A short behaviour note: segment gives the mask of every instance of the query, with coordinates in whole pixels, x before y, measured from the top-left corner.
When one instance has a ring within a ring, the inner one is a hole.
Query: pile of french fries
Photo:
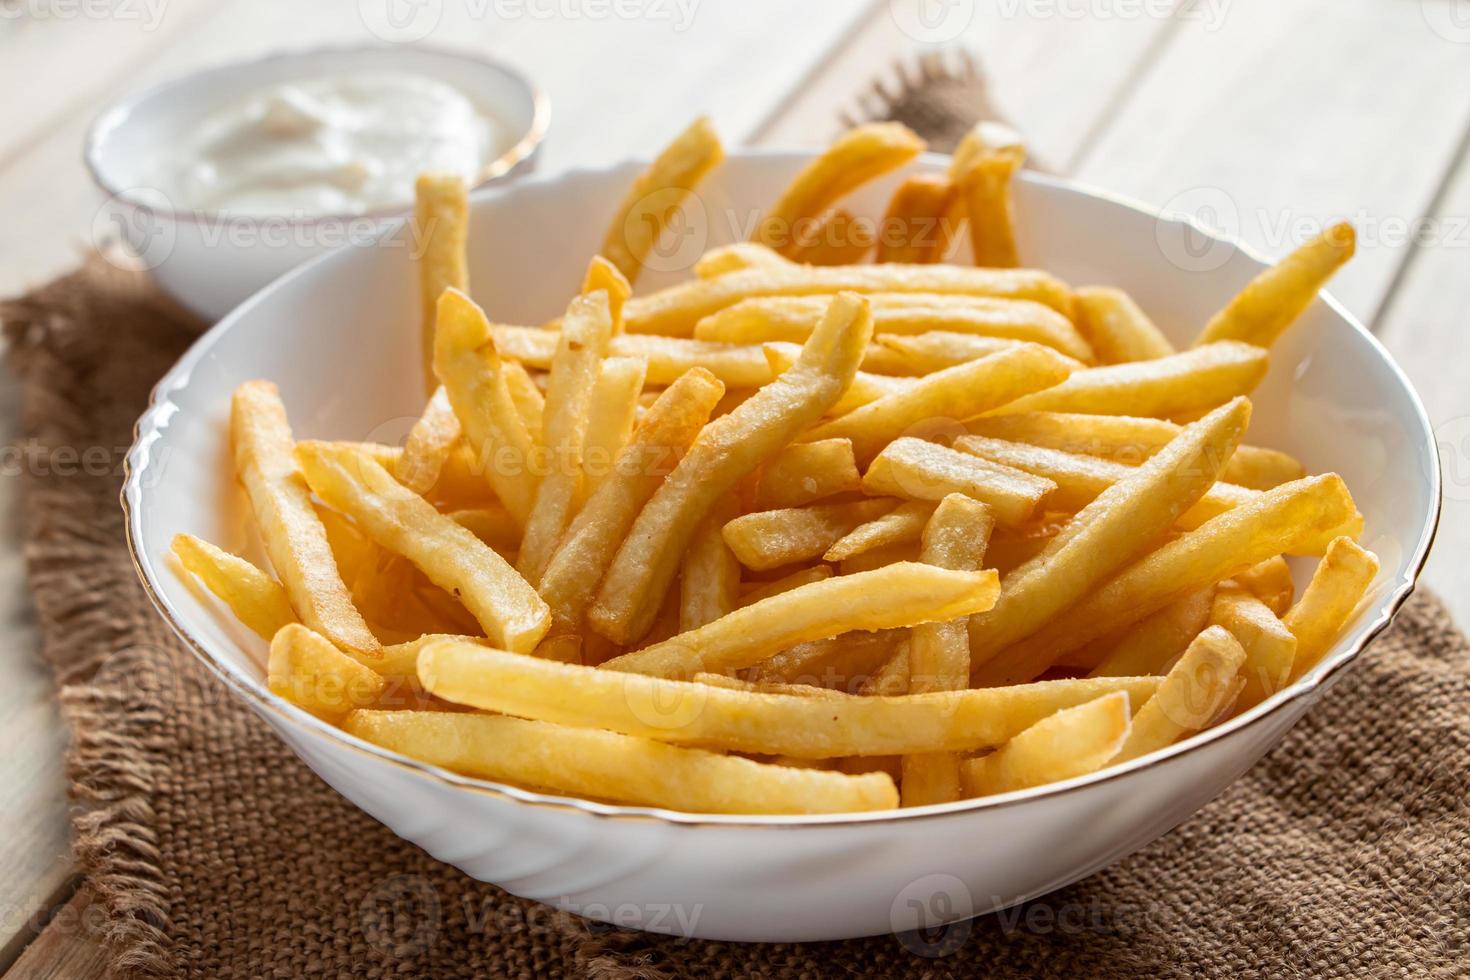
[[[911,176],[897,188],[877,239],[859,246],[843,195],[914,160],[924,143],[895,123],[853,129],[801,172],[745,242],[708,251],[684,284],[634,297],[632,286],[670,217],[723,155],[715,132],[702,120],[675,139],[631,189],[560,320],[544,326],[497,324],[468,297],[465,188],[456,178],[421,177],[416,205],[428,405],[402,446],[296,440],[274,385],[253,380],[234,392],[229,438],[271,572],[187,534],[173,542],[178,563],[270,644],[268,682],[275,694],[373,744],[461,773],[584,798],[700,812],[823,813],[924,805],[1013,791],[1071,778],[1152,753],[1262,702],[1323,658],[1376,577],[1377,559],[1355,543],[1364,523],[1338,475],[1309,476],[1288,454],[1242,442],[1272,345],[1353,251],[1353,229],[1339,225],[1259,276],[1207,324],[1192,347],[1177,351],[1126,293],[1103,287],[1076,288],[1018,262],[1011,183],[1024,154],[1017,141],[982,126],[963,143],[948,174]],[[1320,559],[1305,591],[1296,597],[1287,555]],[[966,229],[977,266],[946,264]]]

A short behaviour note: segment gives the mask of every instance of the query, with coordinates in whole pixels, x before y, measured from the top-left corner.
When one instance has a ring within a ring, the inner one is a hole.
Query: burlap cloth
[[[1437,599],[1421,592],[1322,703],[1261,763],[1175,832],[1102,873],[1026,906],[959,925],[939,936],[892,936],[842,943],[761,946],[674,940],[603,928],[473,881],[397,838],[326,787],[182,648],[151,608],[128,560],[119,505],[120,461],[152,385],[189,343],[196,328],[134,277],[95,261],[90,268],[0,307],[11,346],[10,365],[23,381],[29,566],[38,610],[72,740],[69,759],[77,861],[102,908],[118,974],[209,978],[558,976],[631,977],[810,977],[832,975],[1411,977],[1470,975],[1470,649]]]

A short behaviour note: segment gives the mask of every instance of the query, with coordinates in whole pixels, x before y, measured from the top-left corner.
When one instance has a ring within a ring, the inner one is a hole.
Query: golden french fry
[[[798,644],[748,669],[745,674],[757,684],[796,683],[855,694],[865,680],[882,667],[898,649],[907,645],[908,629],[873,631],[858,631],[827,639]]]
[[[787,251],[788,257],[795,262],[818,266],[833,266],[859,263],[872,248],[876,239],[875,230],[867,226],[848,211],[838,208],[830,212],[817,225],[797,240]]]
[[[752,583],[747,591],[743,587],[736,604],[736,608],[741,608],[801,586],[824,580],[832,576],[832,569],[826,565],[817,565],[787,574],[776,580],[764,583]]]
[[[987,555],[987,562],[1005,576],[1034,559],[1052,542],[1071,521],[1064,523],[1054,520],[1040,520],[1015,527],[998,527],[993,535]]]
[[[646,504],[614,558],[588,617],[590,625],[609,639],[625,645],[641,637],[648,628],[677,569],[677,563],[695,527],[718,498],[814,422],[837,401],[853,377],[872,333],[865,299],[841,293],[833,301],[826,321],[809,339],[798,364],[730,412],[707,425],[683,458]]]
[[[708,118],[701,116],[669,144],[630,188],[610,223],[601,251],[629,282],[636,282],[648,255],[658,243],[667,225],[680,212],[687,197],[702,179],[723,160],[724,150]]]
[[[1246,654],[1230,632],[1218,626],[1211,626],[1197,637],[1166,676],[1157,693],[1142,705],[1134,717],[1128,736],[1112,761],[1122,763],[1165,747],[1208,726],[1225,707],[1238,690],[1235,681]]]
[[[428,493],[438,481],[444,465],[461,433],[460,424],[449,401],[447,393],[442,385],[436,387],[423,413],[409,432],[393,471],[396,477],[408,487],[421,495]]]
[[[1043,411],[1112,415],[1125,414],[1165,418],[1216,408],[1233,398],[1249,394],[1264,377],[1269,359],[1263,349],[1246,344],[1227,341],[1201,346],[1186,352],[1152,360],[1105,366],[1078,371],[1053,388],[1013,400],[993,412],[998,415]]]
[[[920,541],[924,529],[935,509],[936,502],[928,500],[914,500],[905,502],[881,516],[858,526],[836,541],[822,557],[824,561],[839,562],[879,548]]]
[[[1154,455],[1178,435],[1182,426],[1163,419],[1053,412],[1024,412],[970,420],[966,427],[972,434],[1095,456],[1137,466]],[[1275,450],[1243,445],[1238,447],[1219,475],[1221,480],[1251,489],[1264,490],[1305,477],[1305,467],[1288,455]]]
[[[743,566],[760,571],[818,558],[840,538],[858,526],[874,519],[896,506],[898,502],[887,497],[756,512],[734,518],[724,525],[723,539]]]
[[[862,696],[895,696],[909,694],[909,675],[910,669],[909,652],[912,641],[912,636],[909,643],[902,646],[868,678],[862,684],[858,693]]]
[[[1330,544],[1301,597],[1282,619],[1298,642],[1291,672],[1291,680],[1299,678],[1319,662],[1340,634],[1379,570],[1378,558],[1348,537],[1339,537]]]
[[[1176,354],[1175,349],[1132,298],[1123,290],[1104,287],[1086,287],[1075,291],[1077,325],[1094,350],[1100,364],[1113,364],[1155,359]]]
[[[958,197],[958,186],[945,175],[922,174],[909,176],[899,185],[890,201],[878,234],[877,262],[924,264],[940,261],[947,252],[954,231],[953,222],[945,221]]]
[[[172,552],[184,570],[198,577],[212,594],[224,602],[242,623],[268,641],[285,625],[296,622],[296,616],[284,589],[278,581],[246,560],[191,535],[177,533],[172,540]]]
[[[596,255],[589,263],[581,289],[582,294],[587,295],[601,290],[607,293],[609,309],[612,325],[610,335],[616,335],[623,332],[622,308],[632,293],[631,284],[618,267],[602,255]]]
[[[690,678],[693,682],[735,690],[831,699],[845,697],[842,692],[805,684],[771,683],[754,682],[727,675],[701,672]]]
[[[275,386],[267,381],[250,381],[236,388],[231,404],[230,435],[237,476],[245,489],[272,566],[300,620],[341,647],[366,655],[376,654],[382,647],[359,613],[337,567],[323,525],[311,503],[311,494],[293,458],[294,443],[286,412]]]
[[[340,650],[324,637],[296,623],[289,623],[278,630],[271,640],[266,684],[271,692],[321,718],[334,723],[353,710],[374,703],[388,687],[383,678],[371,669]]]
[[[958,179],[960,198],[964,202],[975,265],[996,268],[1014,268],[1020,265],[1015,240],[1014,219],[1011,185],[1015,172],[1021,166],[1022,154],[1012,151],[995,151],[981,154]]]
[[[544,409],[544,396],[526,369],[517,359],[501,359],[500,372],[504,380],[510,398],[522,418],[532,442],[537,445],[541,444]]]
[[[773,374],[759,345],[708,342],[683,338],[624,334],[612,338],[606,348],[610,356],[640,358],[647,363],[646,383],[657,385],[668,385],[693,367],[702,367],[711,372],[729,387],[758,387],[772,381]],[[497,325],[490,330],[496,347],[506,357],[514,358],[531,367],[541,369],[549,368],[558,345],[559,332],[533,327]]]
[[[1089,676],[1141,676],[1163,673],[1165,667],[1181,654],[1208,624],[1216,590],[1213,585],[1191,593],[1153,614],[1131,627],[1109,647],[1105,643]]]
[[[484,464],[482,475],[504,506],[523,526],[529,517],[539,481],[535,472],[536,446],[506,382],[485,314],[466,295],[450,288],[439,297],[435,368],[476,457]]]
[[[1036,345],[1025,345],[932,374],[921,379],[905,391],[891,394],[813,429],[802,441],[845,437],[852,440],[855,455],[860,465],[868,463],[890,442],[922,425],[933,425],[942,419],[959,423],[1062,382],[1071,372],[1071,361],[1050,349]]]
[[[1170,541],[1118,573],[1035,632],[981,664],[972,673],[972,682],[979,684],[1009,683],[1034,677],[1064,653],[1136,621],[1195,590],[1223,580],[1271,556],[1291,550],[1300,539],[1342,524],[1355,512],[1352,499],[1336,473],[1303,479],[1262,493],[1258,499],[1231,510]],[[994,648],[988,645],[977,645],[972,623],[972,658]]]
[[[1061,711],[1038,722],[986,756],[964,762],[961,771],[964,796],[973,797],[1001,794],[1074,778],[1102,769],[1116,756],[1130,733],[1130,700],[1126,692],[1118,691]]]
[[[960,493],[989,505],[999,523],[1014,526],[1029,521],[1057,486],[1052,481],[937,444],[911,437],[902,437],[891,442],[871,463],[863,479],[864,490],[872,494],[886,494],[912,500],[939,500],[952,493]]]
[[[1279,555],[1268,559],[1234,576],[1230,582],[1257,597],[1278,617],[1286,614],[1294,599],[1294,583],[1290,567],[1283,556]]]
[[[841,136],[800,172],[763,217],[752,239],[789,256],[796,251],[801,223],[817,218],[829,210],[837,200],[858,187],[907,163],[924,150],[925,142],[906,127],[897,123],[874,123],[854,128]]]
[[[1221,341],[1239,341],[1268,348],[1305,311],[1331,276],[1354,255],[1357,235],[1352,225],[1340,223],[1328,228],[1278,263],[1259,274],[1207,324],[1196,343],[1200,345]]]
[[[769,764],[694,748],[682,748],[639,737],[495,715],[438,712],[358,711],[347,717],[343,727],[350,734],[396,752],[467,775],[637,805],[707,813],[788,814],[881,810],[897,806],[897,794],[890,777],[881,773],[850,775],[838,772]]]
[[[517,548],[521,537],[521,527],[503,507],[496,504],[483,507],[460,509],[446,512],[446,516],[472,532],[479,539],[500,553],[512,552]]]
[[[916,541],[894,544],[872,549],[841,561],[838,566],[838,574],[848,575],[885,567],[898,562],[907,562],[918,561],[920,556],[920,544]]]
[[[859,370],[843,396],[828,410],[828,415],[841,416],[857,408],[888,395],[909,390],[917,382],[915,378],[892,376],[869,373]],[[779,343],[764,344],[764,351],[773,374],[778,375],[793,366],[799,357],[801,348],[795,344]]]
[[[297,445],[297,458],[312,490],[332,508],[352,517],[369,537],[385,548],[411,561],[436,585],[460,599],[496,644],[523,654],[531,651],[550,626],[550,614],[545,602],[493,549],[393,479],[382,467],[334,444],[306,442]]]
[[[995,746],[1054,712],[1121,689],[1142,703],[1158,689],[1161,678],[1110,678],[1051,681],[1013,687],[886,697],[823,698],[742,691],[659,677],[561,664],[452,641],[428,644],[419,655],[419,677],[425,689],[446,700],[504,714],[603,729],[678,743],[720,747],[736,751],[810,758],[885,755],[930,751],[968,751]]]
[[[548,453],[548,467],[539,484],[526,524],[517,565],[518,571],[531,583],[538,583],[557,544],[571,520],[582,487],[582,461],[593,391],[612,326],[607,294],[601,291],[574,297],[563,320],[557,351],[552,363],[543,428],[543,441]]]
[[[880,335],[875,338],[876,343],[895,352],[909,365],[914,374],[923,375],[982,358],[1015,346],[1021,341],[936,330],[916,335]]]
[[[704,426],[725,387],[706,370],[695,368],[669,386],[646,412],[626,446],[620,452],[611,472],[577,515],[549,563],[538,587],[558,622],[568,627],[577,627],[614,555],[643,507]]]
[[[467,246],[468,220],[467,188],[461,175],[446,173],[423,173],[416,180],[412,232],[414,237],[422,313],[421,319],[423,364],[427,392],[433,392],[439,385],[434,368],[437,305],[440,295],[448,288],[468,292]]]
[[[1071,307],[1071,292],[1065,284],[1045,271],[1024,269],[985,269],[940,265],[889,264],[821,267],[791,263],[785,266],[752,268],[685,283],[629,300],[625,308],[626,329],[631,333],[689,337],[698,321],[742,300],[765,296],[798,296],[829,295],[842,292],[951,294],[1035,301],[1065,314]]]
[[[800,506],[836,494],[860,489],[861,477],[857,469],[850,441],[834,439],[792,445],[775,454],[760,470],[754,501],[756,510],[771,510]]]
[[[786,267],[794,264],[769,247],[752,242],[738,242],[710,249],[696,261],[693,268],[694,275],[698,278],[711,278],[731,272],[752,268]]]
[[[1024,159],[1026,149],[1020,134],[1007,124],[992,120],[982,120],[974,125],[960,141],[953,153],[949,169],[949,176],[956,181],[984,155],[1000,152],[1008,152]]]
[[[588,410],[588,419],[582,456],[583,470],[582,495],[588,498],[610,473],[619,453],[630,437],[636,421],[638,405],[646,373],[646,363],[640,359],[623,357],[608,357],[602,361],[600,372],[592,389]]]
[[[1236,702],[1236,711],[1243,711],[1261,702],[1286,685],[1290,675],[1298,644],[1295,636],[1270,608],[1254,595],[1242,589],[1221,588],[1215,597],[1210,615],[1210,624],[1225,627],[1245,650],[1245,659],[1240,669],[1240,676],[1245,683]]]
[[[739,500],[734,494],[727,494],[711,511],[697,529],[683,558],[680,580],[679,632],[684,633],[718,620],[736,609],[739,590],[740,564],[722,536],[722,527],[739,513]]]
[[[741,608],[707,625],[603,664],[601,669],[684,678],[701,671],[722,673],[751,666],[795,644],[833,637],[849,631],[900,628],[936,619],[951,619],[991,607],[999,588],[995,572],[960,572],[914,563],[902,563],[859,575],[835,577],[805,585]]]

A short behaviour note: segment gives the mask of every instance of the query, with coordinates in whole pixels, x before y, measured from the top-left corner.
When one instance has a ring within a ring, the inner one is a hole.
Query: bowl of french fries
[[[1262,757],[1386,624],[1414,586],[1438,518],[1439,478],[1432,434],[1416,395],[1381,346],[1319,290],[1354,251],[1352,228],[1334,225],[1273,265],[1186,222],[1021,168],[1023,148],[982,128],[944,158],[895,123],[858,127],[821,152],[726,151],[701,119],[649,162],[526,180],[468,198],[457,180],[424,175],[413,217],[377,242],[328,255],[262,291],[203,337],[160,384],[127,461],[128,533],[146,589],[182,640],[334,788],[396,832],[475,877],[593,918],[667,933],[736,940],[821,940],[928,927],[1011,905],[1080,878],[1167,832]]]

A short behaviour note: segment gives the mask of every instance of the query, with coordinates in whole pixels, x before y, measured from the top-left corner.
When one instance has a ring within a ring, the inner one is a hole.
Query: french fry
[[[890,809],[898,803],[891,777],[881,773],[859,775],[768,764],[694,748],[683,748],[639,737],[494,715],[456,713],[357,711],[342,726],[350,734],[390,750],[467,775],[601,799],[694,812],[769,814],[845,812]]]
[[[423,173],[416,180],[412,230],[417,251],[415,255],[422,312],[421,320],[423,364],[427,392],[432,393],[439,385],[434,368],[437,305],[440,295],[449,287],[466,293],[469,289],[467,260],[468,210],[467,188],[461,175],[445,173]]]
[[[856,631],[828,639],[798,644],[748,669],[745,674],[756,684],[796,683],[855,694],[862,683],[885,664],[896,651],[908,643],[908,629],[873,631]]]
[[[668,387],[642,417],[627,445],[620,451],[612,471],[580,510],[547,566],[539,587],[557,622],[570,629],[578,626],[609,564],[640,511],[701,430],[725,388],[711,373],[696,367]]]
[[[758,387],[769,382],[773,376],[763,351],[758,345],[717,343],[682,338],[624,334],[612,338],[606,347],[609,356],[640,358],[646,362],[646,384],[668,385],[693,367],[704,367],[731,388]],[[513,358],[532,368],[545,369],[550,367],[558,344],[559,332],[533,327],[496,325],[491,332],[496,348],[506,357]]]
[[[1155,359],[1176,354],[1175,349],[1132,298],[1122,290],[1104,287],[1087,287],[1075,291],[1077,326],[1091,345],[1100,364],[1113,364]]]
[[[1254,595],[1278,616],[1283,616],[1291,606],[1294,596],[1294,583],[1290,567],[1283,556],[1278,555],[1264,561],[1236,575],[1230,582]]]
[[[863,479],[864,490],[872,494],[887,494],[912,500],[939,500],[949,494],[960,493],[990,505],[999,524],[1014,526],[1027,522],[1056,489],[1056,484],[1049,480],[940,445],[911,437],[903,437],[893,441],[872,461]]]
[[[841,561],[838,566],[839,575],[848,575],[878,569],[900,562],[909,562],[918,561],[920,557],[920,544],[916,541],[899,543],[871,549]]]
[[[822,698],[734,690],[686,681],[556,663],[452,641],[428,644],[419,655],[418,674],[425,689],[451,702],[505,714],[642,736],[674,743],[720,747],[735,751],[807,758],[889,755],[928,751],[970,751],[999,745],[1049,714],[1121,690],[1143,703],[1160,687],[1161,678],[1112,678],[1050,681],[1001,689],[968,690],[893,697]]]
[[[1005,576],[1038,556],[1042,550],[1060,535],[1065,525],[1060,521],[1043,519],[1012,528],[998,527],[993,535],[987,555],[987,562]]]
[[[380,675],[339,649],[324,637],[295,622],[281,627],[271,640],[266,684],[271,692],[322,719],[335,723],[351,711],[373,703],[383,694],[388,686]]]
[[[982,120],[974,125],[960,141],[953,152],[949,169],[949,176],[956,181],[976,163],[982,156],[999,152],[1008,152],[1021,157],[1025,157],[1026,149],[1020,134],[1009,125],[993,120]]]
[[[1181,426],[1163,419],[1053,412],[1026,412],[972,419],[965,427],[973,434],[1070,452],[1095,456],[1137,466],[1154,455],[1179,434]],[[1243,445],[1238,447],[1219,475],[1221,480],[1251,489],[1264,490],[1303,478],[1307,473],[1300,463],[1285,453],[1255,446]]]
[[[602,255],[597,255],[592,258],[585,273],[581,291],[583,295],[589,295],[599,290],[606,292],[608,296],[609,313],[612,323],[610,335],[616,335],[623,332],[622,310],[632,291],[630,282],[613,263]]]
[[[1054,387],[1016,399],[995,410],[994,414],[1046,411],[1112,415],[1125,414],[1165,418],[1216,408],[1233,398],[1249,394],[1266,374],[1268,357],[1262,348],[1231,341],[1208,344],[1165,358],[1079,370]]]
[[[635,422],[646,371],[646,362],[635,358],[609,357],[604,359],[591,393],[582,459],[583,466],[582,497],[589,497],[610,473],[619,453],[631,435]]]
[[[824,561],[837,562],[886,546],[920,541],[924,529],[936,507],[936,502],[928,500],[913,500],[904,502],[880,517],[855,527],[832,545],[822,557]]]
[[[1016,268],[1020,265],[1015,240],[1011,182],[1022,161],[1022,154],[1012,151],[983,152],[958,179],[961,199],[964,203],[975,265],[996,268]]]
[[[332,508],[352,517],[369,537],[381,546],[411,561],[436,585],[458,598],[497,645],[519,653],[529,653],[549,628],[550,614],[545,601],[494,551],[471,532],[435,510],[427,502],[401,485],[382,467],[334,444],[305,442],[298,445],[296,456],[311,489]]]
[[[1238,673],[1245,683],[1236,702],[1236,712],[1244,711],[1266,699],[1286,685],[1290,675],[1298,644],[1295,636],[1270,608],[1254,595],[1242,589],[1221,588],[1215,597],[1210,616],[1210,622],[1229,631],[1245,651],[1245,659]]]
[[[794,264],[769,247],[752,242],[737,242],[708,250],[694,263],[693,272],[698,279],[711,278],[731,272],[752,268],[779,268]]]
[[[1222,341],[1239,341],[1267,348],[1305,311],[1331,276],[1354,255],[1357,235],[1352,225],[1340,223],[1328,228],[1278,263],[1259,274],[1208,323],[1196,342],[1196,346]]]
[[[504,380],[510,398],[522,418],[532,442],[539,446],[541,442],[544,411],[544,396],[526,369],[517,359],[501,359],[500,372]]]
[[[630,299],[625,308],[626,329],[631,333],[689,337],[698,321],[742,300],[760,297],[831,295],[843,292],[951,294],[1038,302],[1064,314],[1071,308],[1071,292],[1064,283],[1044,271],[1023,269],[985,269],[938,265],[895,264],[819,267],[795,264],[779,267],[764,267],[733,271],[716,277],[701,279]]]
[[[556,546],[572,518],[574,505],[581,493],[584,448],[592,396],[612,327],[607,293],[600,291],[574,298],[564,318],[556,355],[552,363],[542,438],[549,455],[549,465],[540,483],[527,521],[516,568],[527,581],[538,584]]]
[[[1378,558],[1348,537],[1340,537],[1331,543],[1301,597],[1282,619],[1298,642],[1291,672],[1291,680],[1299,678],[1319,662],[1340,634],[1379,570]]]
[[[1216,590],[1213,585],[1191,593],[1147,617],[1130,628],[1110,646],[1104,645],[1097,663],[1088,676],[1142,676],[1163,673],[1165,667],[1178,657],[1209,623]]]
[[[535,473],[536,446],[516,402],[512,399],[484,312],[462,293],[450,288],[440,296],[435,358],[435,370],[444,386],[465,435],[478,459],[484,463],[483,476],[508,511],[524,526],[529,517],[539,481]]]
[[[874,519],[898,505],[894,499],[880,498],[755,512],[736,517],[724,525],[723,539],[741,564],[750,569],[760,571],[818,558],[839,539],[856,527]]]
[[[868,678],[862,684],[858,693],[862,696],[895,696],[909,693],[910,669],[909,653],[912,641],[912,632],[910,642],[902,646]]]
[[[789,256],[798,251],[799,229],[802,222],[808,222],[827,212],[837,200],[858,187],[907,163],[924,150],[926,144],[908,128],[896,123],[875,123],[857,127],[842,135],[800,172],[763,217],[752,239]]]
[[[899,186],[891,199],[881,225],[875,261],[881,263],[902,263],[923,264],[937,262],[947,253],[953,232],[953,223],[945,220],[958,197],[958,186],[946,176],[930,174],[910,175]]]
[[[866,465],[888,444],[923,423],[932,425],[937,420],[964,421],[1063,382],[1071,372],[1071,362],[1048,348],[1028,344],[926,376],[905,391],[889,395],[814,428],[803,441],[836,438],[850,438],[859,465]]]
[[[789,258],[795,262],[819,266],[833,266],[859,263],[873,247],[876,238],[875,231],[844,209],[838,208],[828,213],[810,233],[800,237],[788,251]]]
[[[840,698],[844,696],[841,692],[803,684],[769,683],[759,683],[721,674],[709,673],[698,673],[691,678],[694,682],[736,690],[824,698]],[[812,760],[802,760],[808,763]]]
[[[717,620],[736,609],[739,590],[740,564],[722,536],[722,527],[739,513],[739,500],[732,494],[727,494],[711,511],[698,528],[683,559],[680,583],[679,632],[685,633]]]
[[[600,252],[631,282],[636,282],[648,255],[659,242],[665,228],[697,185],[724,157],[723,147],[709,119],[701,116],[669,144],[629,189],[611,221]]]
[[[869,373],[859,370],[844,394],[828,411],[829,416],[841,416],[857,408],[888,395],[906,391],[912,388],[918,379]],[[780,343],[764,344],[764,351],[773,374],[778,375],[794,365],[800,354],[800,347],[794,344]]]
[[[1197,637],[1170,671],[1154,696],[1146,701],[1134,716],[1128,736],[1114,758],[1113,763],[1126,762],[1158,750],[1208,726],[1226,706],[1238,690],[1235,681],[1246,652],[1229,632],[1218,626],[1211,626]]]
[[[908,364],[914,374],[923,375],[982,358],[1018,345],[1021,341],[936,330],[916,335],[880,335],[875,338],[876,343],[895,352]]]
[[[515,551],[521,538],[521,527],[504,508],[497,504],[478,508],[468,508],[446,512],[449,518],[474,533],[477,538],[502,554]]]
[[[609,639],[627,645],[642,636],[647,629],[677,569],[677,563],[695,527],[718,498],[814,422],[837,401],[853,377],[872,333],[865,299],[841,293],[833,300],[828,317],[806,344],[799,363],[729,413],[706,426],[687,453],[646,504],[614,558],[588,616],[590,625]]]
[[[1350,495],[1337,474],[1327,474],[1280,486],[1174,539],[1118,573],[1035,632],[981,664],[972,673],[972,682],[979,684],[1009,683],[1034,677],[1064,653],[1136,621],[1191,592],[1230,577],[1271,556],[1290,550],[1298,540],[1344,523],[1355,512]],[[972,623],[972,658],[993,647],[977,644]]]
[[[754,501],[755,510],[771,510],[801,506],[832,495],[861,489],[861,477],[857,469],[850,441],[839,439],[792,445],[774,455],[760,470]]]
[[[764,583],[751,583],[751,587],[745,591],[743,586],[736,604],[738,609],[802,586],[827,579],[832,576],[832,569],[826,565],[816,565],[787,574],[776,580]]]
[[[1067,317],[1041,302],[965,295],[879,292],[870,294],[876,337],[919,336],[938,331],[962,334],[980,339],[1008,340],[1038,343],[1077,359],[1090,360],[1093,352]],[[694,339],[729,343],[804,342],[821,318],[827,301],[823,295],[780,295],[746,298],[697,321],[693,329]]]
[[[1061,711],[1036,723],[988,755],[964,762],[961,771],[964,795],[971,798],[1015,791],[1066,780],[1097,771],[1107,765],[1125,743],[1130,730],[1130,701],[1127,692],[1118,691]]]
[[[296,622],[296,616],[284,589],[278,581],[248,561],[191,535],[177,533],[172,540],[171,550],[183,569],[199,578],[210,592],[223,601],[243,624],[268,641],[285,625]]]
[[[460,425],[443,386],[437,386],[423,413],[409,432],[393,471],[396,477],[408,487],[421,495],[429,492],[438,481],[444,465],[453,447],[461,435]]]
[[[834,577],[793,589],[737,610],[702,627],[604,663],[601,669],[686,679],[699,671],[723,673],[749,667],[797,643],[830,638],[856,629],[871,630],[905,627],[936,619],[950,619],[990,608],[999,589],[995,572],[960,572],[914,563],[902,563],[860,575]]]
[[[324,527],[311,502],[311,494],[293,458],[294,443],[286,412],[275,386],[265,381],[250,381],[236,388],[231,404],[230,435],[237,477],[245,488],[270,561],[300,621],[338,645],[364,655],[375,655],[382,647],[356,608],[336,565]]]

